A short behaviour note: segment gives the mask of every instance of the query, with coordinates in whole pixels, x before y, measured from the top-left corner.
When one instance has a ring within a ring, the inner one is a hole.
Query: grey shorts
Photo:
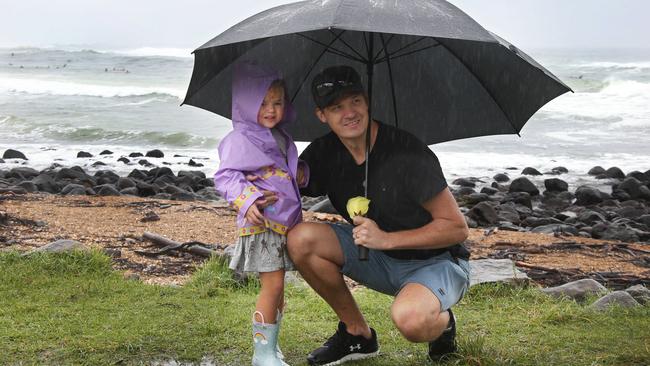
[[[455,260],[448,252],[428,259],[419,260],[415,259],[411,260],[393,258],[378,250],[370,250],[368,261],[362,262],[358,260],[358,247],[354,242],[352,235],[353,226],[346,224],[330,224],[337,236],[344,255],[344,263],[341,273],[373,290],[395,297],[403,287],[410,283],[415,283],[425,286],[441,301],[441,311],[447,310],[461,299],[469,287],[470,270],[468,261],[460,259]]]

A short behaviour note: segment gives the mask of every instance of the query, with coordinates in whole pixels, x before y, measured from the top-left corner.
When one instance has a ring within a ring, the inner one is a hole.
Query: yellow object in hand
[[[348,213],[351,218],[357,216],[365,216],[368,212],[370,200],[364,197],[358,196],[352,198],[348,200],[346,207]]]

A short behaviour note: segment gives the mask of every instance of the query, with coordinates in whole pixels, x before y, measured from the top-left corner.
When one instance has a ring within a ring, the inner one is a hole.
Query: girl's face
[[[273,87],[268,90],[260,107],[257,118],[260,125],[269,128],[275,127],[284,117],[285,102],[284,89],[281,87]]]

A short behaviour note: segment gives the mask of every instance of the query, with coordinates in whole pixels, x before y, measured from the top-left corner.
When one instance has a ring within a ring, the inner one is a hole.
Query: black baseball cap
[[[361,82],[361,78],[354,68],[347,66],[333,66],[325,69],[315,76],[313,80],[311,89],[313,98],[317,106],[322,109],[329,106],[342,97],[352,94],[361,93],[365,93],[365,90]]]

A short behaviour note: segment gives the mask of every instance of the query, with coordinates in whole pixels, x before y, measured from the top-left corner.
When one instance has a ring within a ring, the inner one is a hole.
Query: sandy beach
[[[113,257],[114,269],[124,271],[125,277],[138,278],[148,284],[173,284],[182,285],[205,259],[188,253],[170,253],[153,258],[136,254],[136,250],[152,251],[158,248],[141,238],[145,232],[156,233],[178,242],[199,241],[220,252],[236,240],[235,213],[228,207],[218,203],[172,201],[131,197],[67,196],[43,194],[28,194],[24,195],[2,194],[0,198],[0,251],[28,251],[60,239],[72,239],[91,247],[105,250]],[[467,244],[472,249],[472,259],[495,258],[510,258],[541,285],[555,285],[575,279],[590,277],[615,287],[638,283],[650,283],[650,271],[645,260],[650,253],[646,245],[641,243],[625,243],[570,236],[564,236],[485,229],[472,229]],[[305,220],[326,222],[341,220],[337,215],[305,212]],[[156,221],[141,220],[153,213],[160,218]]]

